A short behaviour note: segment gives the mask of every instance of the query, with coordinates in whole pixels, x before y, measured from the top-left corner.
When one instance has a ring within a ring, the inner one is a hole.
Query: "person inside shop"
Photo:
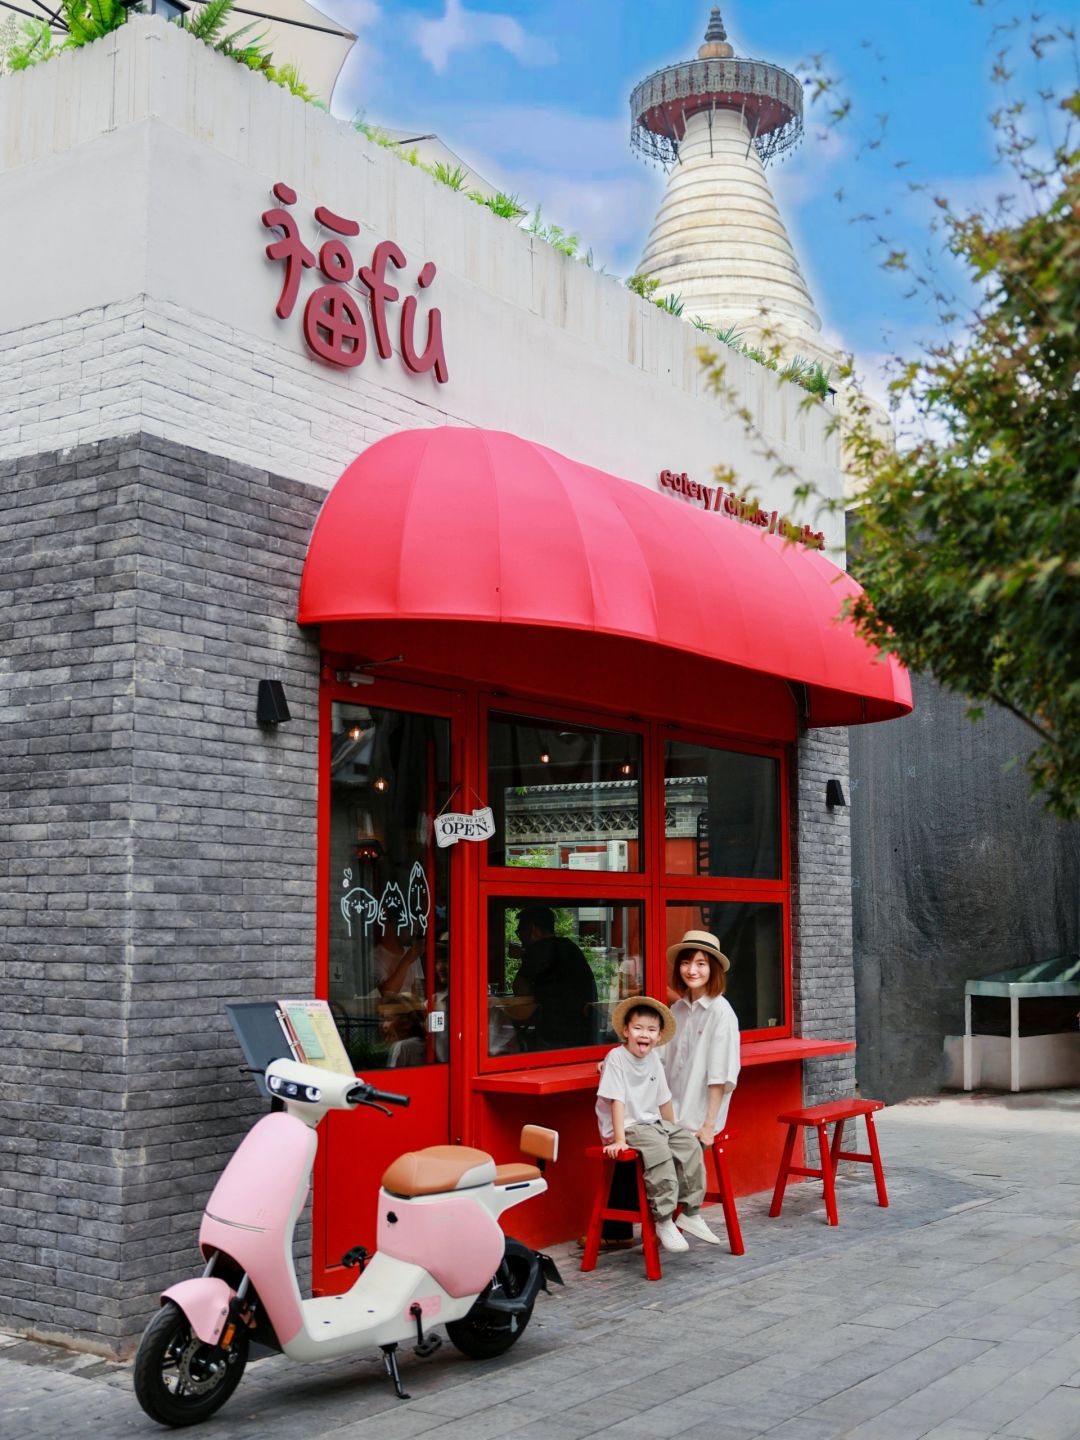
[[[419,993],[423,988],[423,958],[424,937],[408,935],[403,941],[392,926],[387,926],[374,948],[373,958],[375,986],[381,996],[391,997],[404,993]]]
[[[385,1064],[387,1068],[401,1068],[426,1064],[426,1012],[422,1000],[416,995],[403,993],[383,997],[378,1006],[382,1040],[387,1049]]]
[[[668,1007],[650,996],[627,998],[615,1007],[611,1023],[623,1042],[604,1059],[597,1093],[596,1114],[605,1153],[614,1158],[628,1148],[638,1151],[642,1160],[644,1184],[659,1243],[670,1253],[689,1250],[687,1234],[713,1244],[720,1243],[699,1212],[707,1188],[702,1148],[696,1137],[676,1121],[673,1104],[659,1050],[676,1036],[676,1023]],[[677,1222],[674,1211],[681,1206]]]
[[[531,997],[536,1007],[530,1018],[528,1044],[530,1049],[561,1049],[591,1044],[593,1037],[593,1010],[597,997],[595,980],[583,952],[573,940],[555,934],[555,915],[549,907],[537,905],[522,908],[517,919],[517,933],[522,949],[522,962],[513,983],[513,994],[518,997]]]

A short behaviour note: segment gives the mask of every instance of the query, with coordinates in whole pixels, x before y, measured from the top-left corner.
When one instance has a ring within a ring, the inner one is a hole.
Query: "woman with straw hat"
[[[724,995],[730,960],[721,950],[717,938],[708,931],[688,930],[678,943],[669,947],[667,954],[671,972],[671,989],[677,997],[671,1007],[677,1029],[675,1039],[661,1054],[679,1123],[694,1133],[706,1149],[723,1129],[740,1068],[740,1046],[737,1016]]]

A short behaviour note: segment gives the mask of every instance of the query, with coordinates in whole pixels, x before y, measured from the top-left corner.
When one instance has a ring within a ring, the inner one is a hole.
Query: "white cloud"
[[[415,20],[412,30],[420,51],[436,73],[444,73],[455,51],[466,51],[488,44],[501,48],[525,65],[541,65],[553,63],[557,57],[553,46],[547,41],[530,35],[518,20],[509,15],[470,11],[458,0],[446,0],[446,11],[440,20]]]

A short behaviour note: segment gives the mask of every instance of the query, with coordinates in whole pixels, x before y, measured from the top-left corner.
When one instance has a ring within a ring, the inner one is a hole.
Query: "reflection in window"
[[[490,864],[535,868],[636,872],[641,869],[640,736],[495,715],[489,725],[488,794],[495,818],[495,838],[489,843],[488,856]]]
[[[446,719],[349,704],[334,704],[331,744],[328,1001],[356,1069],[397,1068],[444,1062],[449,1021],[447,877],[449,852],[434,845],[433,818],[448,800],[449,728]]]
[[[600,900],[550,900],[539,903],[532,898],[498,897],[488,901],[488,974],[487,1017],[488,1051],[491,1056],[586,1047],[614,1040],[609,1018],[612,1006],[624,996],[641,993],[643,987],[642,908],[639,903],[613,903]]]
[[[779,763],[771,757],[670,740],[665,745],[665,849],[667,874],[675,874],[773,879],[781,877]]]
[[[670,902],[667,908],[667,944],[676,944],[688,929],[703,929],[717,935],[721,949],[732,962],[727,976],[726,997],[735,1010],[742,1031],[776,1028],[785,1024],[784,1001],[783,908],[779,903],[725,902],[697,904],[685,902]]]

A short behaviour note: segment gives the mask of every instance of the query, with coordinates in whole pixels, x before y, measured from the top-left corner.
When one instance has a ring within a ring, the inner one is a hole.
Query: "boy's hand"
[[[696,1137],[705,1148],[709,1148],[712,1144],[715,1137],[715,1129],[707,1124],[703,1124],[696,1132]]]
[[[626,1148],[625,1143],[617,1140],[603,1146],[604,1155],[615,1158]]]

